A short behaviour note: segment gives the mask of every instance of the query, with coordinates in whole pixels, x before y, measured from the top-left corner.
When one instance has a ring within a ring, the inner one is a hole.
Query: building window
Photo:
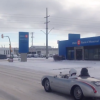
[[[96,60],[100,59],[100,48],[94,48],[92,49],[84,49],[84,59],[87,60]]]
[[[37,55],[38,53],[40,56],[41,52],[42,51],[37,51]]]
[[[74,59],[74,50],[68,50],[68,59],[70,60]]]
[[[4,56],[5,54],[5,49],[4,51]]]
[[[84,59],[89,59],[89,56],[88,49],[85,49],[84,52]]]
[[[98,48],[94,49],[94,59],[98,59],[98,49],[96,49]]]
[[[8,56],[9,54],[9,49],[8,51]]]
[[[92,60],[94,59],[94,49],[89,49],[89,59]]]
[[[100,47],[98,50],[98,59],[100,59]]]
[[[7,54],[7,49],[6,51],[6,56]]]

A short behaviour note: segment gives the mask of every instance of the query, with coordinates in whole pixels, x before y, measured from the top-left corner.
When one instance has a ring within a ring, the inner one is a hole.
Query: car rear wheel
[[[76,86],[73,91],[73,95],[75,100],[83,100],[83,96],[84,98],[83,93],[80,87],[78,86]]]
[[[46,92],[50,92],[51,91],[50,84],[49,80],[47,78],[44,83],[44,88]]]

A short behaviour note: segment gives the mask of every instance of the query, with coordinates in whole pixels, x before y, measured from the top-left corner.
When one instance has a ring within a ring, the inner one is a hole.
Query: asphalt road
[[[54,92],[48,93],[45,92],[43,87],[41,85],[41,77],[44,75],[46,75],[46,73],[39,72],[33,71],[35,70],[23,69],[15,67],[5,66],[0,66],[0,100],[74,100],[70,97],[59,93]]]

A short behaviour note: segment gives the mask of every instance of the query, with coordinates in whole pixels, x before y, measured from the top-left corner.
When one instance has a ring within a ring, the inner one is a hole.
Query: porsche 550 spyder
[[[70,79],[68,75],[57,76],[57,75],[55,76],[43,76],[41,80],[41,83],[44,88],[46,92],[51,92],[52,90],[66,94],[71,95],[72,95],[75,100],[81,100],[85,97],[100,98],[100,80],[96,78],[90,77],[78,77],[74,79]]]

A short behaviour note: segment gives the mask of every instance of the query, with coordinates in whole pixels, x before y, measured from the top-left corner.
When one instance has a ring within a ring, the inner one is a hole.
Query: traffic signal
[[[1,38],[3,38],[4,37],[2,33]]]

